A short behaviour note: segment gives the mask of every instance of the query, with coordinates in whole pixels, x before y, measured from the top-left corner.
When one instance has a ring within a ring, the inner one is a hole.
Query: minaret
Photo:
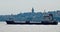
[[[32,13],[34,13],[34,8],[32,8]]]

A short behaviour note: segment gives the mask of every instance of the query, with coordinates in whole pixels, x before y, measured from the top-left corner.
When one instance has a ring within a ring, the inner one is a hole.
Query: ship
[[[48,25],[57,25],[58,24],[58,20],[57,22],[53,17],[53,14],[51,14],[43,15],[43,19],[41,21],[39,20],[33,20],[34,18],[34,9],[32,7],[32,17],[27,17],[27,20],[17,21],[13,20],[13,18],[11,18],[8,20],[6,20],[6,23],[9,24],[36,24],[41,25],[39,24]]]

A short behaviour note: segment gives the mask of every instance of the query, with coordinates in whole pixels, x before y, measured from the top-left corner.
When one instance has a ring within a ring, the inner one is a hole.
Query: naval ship
[[[46,25],[44,24],[51,25],[57,25],[58,24],[58,20],[57,22],[53,17],[53,14],[46,14],[48,15],[43,15],[43,19],[41,21],[37,20],[33,21],[34,17],[33,15],[31,18],[27,17],[27,20],[19,21],[18,21],[13,20],[13,18],[9,18],[9,20],[6,20],[6,23],[9,24],[41,24]],[[34,13],[34,9],[32,7],[32,16]],[[29,21],[29,19],[30,19],[30,20]]]

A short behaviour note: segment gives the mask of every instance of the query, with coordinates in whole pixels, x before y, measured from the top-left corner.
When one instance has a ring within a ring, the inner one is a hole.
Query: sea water
[[[60,23],[57,24],[59,25],[18,25],[20,24],[16,25],[7,25],[6,22],[0,22],[0,32],[60,32]]]

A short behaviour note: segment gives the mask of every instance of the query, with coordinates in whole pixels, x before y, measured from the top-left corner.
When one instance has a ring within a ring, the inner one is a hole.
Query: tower
[[[34,8],[32,8],[32,13],[34,13]]]

